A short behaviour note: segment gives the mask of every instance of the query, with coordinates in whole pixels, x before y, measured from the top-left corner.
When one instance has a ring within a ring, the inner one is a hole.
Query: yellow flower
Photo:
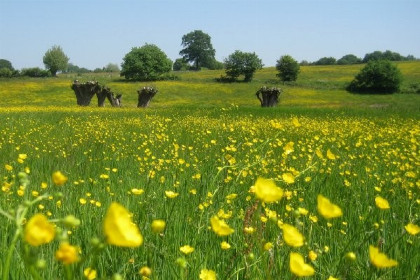
[[[194,248],[188,245],[183,245],[185,246],[180,247],[180,251],[185,254],[187,255],[192,253],[193,251],[194,253]]]
[[[332,153],[330,149],[328,149],[327,152],[327,158],[331,160],[335,160],[336,159],[336,155]]]
[[[255,228],[251,227],[244,227],[244,232],[248,234],[253,234],[255,232]]]
[[[379,252],[379,248],[378,248],[371,245],[369,247],[369,255],[370,261],[375,267],[380,268],[386,268],[393,267],[398,265],[398,262],[392,259],[390,259],[384,254]]]
[[[297,119],[296,117],[292,119],[292,124],[296,127],[300,127],[301,125],[298,119],[298,117]]]
[[[417,235],[420,231],[420,227],[414,224],[410,223],[406,225],[405,228],[408,233],[412,235]]]
[[[298,253],[292,252],[290,254],[290,269],[292,273],[299,277],[310,276],[314,275],[315,272],[313,267],[310,265],[305,263],[304,260],[303,256]]]
[[[138,227],[133,223],[129,212],[121,205],[115,202],[113,202],[108,209],[104,220],[103,229],[108,243],[112,245],[124,247],[137,247],[143,244],[143,238]]]
[[[222,249],[225,250],[227,250],[231,248],[231,245],[225,241],[222,241],[224,242],[220,242],[222,243],[220,244]]]
[[[260,178],[258,178],[255,184],[254,188],[255,194],[258,198],[264,202],[269,203],[279,201],[283,196],[283,191],[281,188],[277,187],[274,181],[266,179]]]
[[[293,184],[295,181],[295,176],[294,178],[293,174],[289,173],[283,173],[282,176],[283,181],[289,184]]]
[[[273,243],[272,242],[268,242],[264,244],[263,249],[266,251],[268,251],[273,248]]]
[[[67,265],[79,261],[78,250],[75,246],[70,245],[68,242],[64,242],[60,244],[59,248],[56,252],[55,257],[57,260],[62,262]]]
[[[355,261],[356,259],[357,258],[355,253],[353,252],[347,252],[345,256],[346,260],[351,261]]]
[[[308,256],[311,261],[315,261],[316,260],[318,255],[312,250],[310,250],[308,254]]]
[[[383,210],[390,209],[390,207],[389,202],[385,199],[379,196],[375,197],[375,203],[378,208]]]
[[[152,231],[153,232],[159,234],[157,233],[162,233],[164,231],[166,224],[167,223],[163,220],[153,220],[151,225]]]
[[[339,280],[339,279],[332,276],[328,276],[330,277],[326,280]]]
[[[51,224],[43,214],[36,214],[29,220],[25,227],[24,232],[24,238],[26,242],[33,246],[37,246],[51,242],[55,236],[55,228],[53,224]]]
[[[334,218],[342,216],[342,211],[339,206],[336,205],[330,202],[330,200],[325,197],[321,195],[318,195],[317,200],[317,207],[318,211],[323,217],[327,219]]]
[[[83,273],[86,279],[87,279],[91,280],[96,279],[97,275],[97,271],[89,267],[85,269],[84,269]]]
[[[180,194],[172,191],[165,191],[165,193],[166,197],[171,198],[175,198]]]
[[[226,236],[232,234],[234,231],[235,230],[229,227],[229,226],[225,221],[218,218],[216,214],[215,216],[214,215],[210,220],[212,229],[217,235],[222,236]]]
[[[152,272],[151,268],[150,268],[147,266],[142,266],[144,267],[140,268],[139,273],[141,275],[147,277],[151,276]]]
[[[68,178],[59,171],[57,171],[53,173],[52,176],[53,183],[58,186],[62,186],[63,185],[67,182]]]
[[[294,142],[290,142],[286,144],[283,148],[284,151],[286,155],[287,155],[293,152],[294,150]]]
[[[304,238],[302,234],[300,233],[298,229],[293,226],[289,224],[284,223],[281,228],[282,228],[283,232],[283,238],[287,245],[294,247],[300,247],[304,245]]]
[[[8,171],[12,171],[13,169],[14,168],[10,165],[6,164],[5,167],[6,170]]]
[[[134,195],[140,195],[144,193],[144,190],[142,189],[133,188],[132,190],[131,188],[131,193]]]
[[[86,199],[82,198],[80,198],[79,201],[79,203],[83,205],[87,203]]]
[[[216,275],[215,271],[206,269],[202,269],[199,276],[200,280],[216,280]]]

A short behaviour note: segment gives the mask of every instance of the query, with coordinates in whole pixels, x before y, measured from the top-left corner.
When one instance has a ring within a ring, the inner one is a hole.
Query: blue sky
[[[40,0],[0,0],[0,58],[7,59],[18,69],[26,67],[43,67],[42,58],[46,51],[54,45],[60,45],[73,64],[91,69],[104,66],[109,63],[116,63],[120,65],[125,54],[133,47],[139,47],[147,43],[156,44],[173,60],[179,57],[182,36],[193,30],[202,30],[211,36],[213,46],[216,50],[216,58],[221,61],[236,50],[256,53],[266,66],[273,66],[282,55],[289,54],[299,61],[303,60],[314,61],[325,56],[332,56],[338,58],[350,53],[362,57],[367,53],[377,50],[392,50],[404,55],[420,56],[420,0],[205,0]]]

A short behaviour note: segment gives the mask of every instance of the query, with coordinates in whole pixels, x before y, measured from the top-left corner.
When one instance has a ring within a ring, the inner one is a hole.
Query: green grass
[[[71,214],[81,220],[81,226],[69,229],[68,242],[81,248],[80,262],[67,267],[74,276],[67,276],[66,266],[54,259],[60,240],[33,248],[20,236],[12,253],[9,279],[30,279],[38,273],[42,279],[80,279],[86,267],[96,269],[99,279],[109,279],[117,272],[125,279],[141,279],[138,270],[147,265],[153,272],[149,279],[198,279],[201,269],[215,270],[218,279],[296,279],[289,270],[289,252],[299,252],[315,270],[314,279],[328,279],[329,275],[341,279],[416,279],[420,253],[419,237],[408,234],[404,227],[409,223],[419,224],[419,193],[418,150],[420,137],[419,116],[419,95],[409,94],[379,95],[352,95],[343,89],[362,66],[355,66],[303,67],[298,81],[292,85],[280,85],[275,78],[275,69],[260,70],[252,83],[219,84],[214,81],[223,72],[211,71],[179,73],[180,80],[153,83],[160,89],[148,109],[136,109],[136,90],[147,83],[128,83],[115,76],[61,76],[57,78],[0,80],[0,209],[12,215],[18,207],[45,193],[50,196],[29,208],[26,222],[36,213],[47,215],[62,229],[61,218]],[[133,222],[139,227],[145,243],[138,248],[122,248],[106,244],[102,226],[105,214],[111,202],[117,202],[133,213]],[[124,108],[96,108],[94,98],[89,108],[78,108],[69,84],[76,78],[83,81],[95,78],[123,95]],[[271,178],[287,194],[278,203],[262,204],[250,189],[258,177]],[[284,93],[277,108],[260,108],[254,92],[264,84],[283,87]],[[0,214],[0,271],[4,271],[6,255],[18,226]],[[369,261],[368,245],[378,246],[388,257],[399,261],[398,267],[377,270]],[[317,211],[317,197],[320,193],[342,208],[343,216],[327,221]],[[225,222],[236,231],[227,237],[219,237],[210,229],[210,218],[221,211],[232,214]],[[283,241],[282,223],[294,224],[305,237],[305,245],[293,249]],[[399,63],[407,84],[418,82],[420,63]],[[168,225],[162,235],[154,234],[149,227],[153,219],[164,219]],[[55,186],[50,176],[58,169],[69,178],[64,186]],[[377,195],[387,199],[391,208],[383,211],[374,204]],[[17,174],[26,171],[30,182],[23,191]],[[178,248],[190,244],[195,250],[189,255],[183,255]],[[104,248],[95,253],[92,238],[98,238]],[[285,173],[294,174],[295,182],[288,184],[282,179]],[[357,258],[353,263],[345,260],[344,255],[353,251]],[[222,250],[220,244],[224,240],[232,246],[229,250]],[[311,262],[307,257],[310,251],[317,253],[317,259]],[[172,199],[164,195],[170,190],[180,194]],[[244,227],[254,227],[254,234],[244,234]],[[269,241],[275,246],[269,251],[264,251],[263,247]],[[41,259],[45,260],[46,268],[40,269],[36,263]],[[145,190],[140,196],[132,193],[133,188]],[[286,153],[284,148],[294,142],[293,151]],[[179,258],[186,260],[186,268],[179,267]],[[308,214],[299,214],[299,207],[308,210]],[[19,154],[26,154],[27,158],[19,161]],[[336,159],[326,157],[329,150]],[[47,183],[47,188],[41,188],[42,182]],[[226,199],[234,193],[236,198]]]

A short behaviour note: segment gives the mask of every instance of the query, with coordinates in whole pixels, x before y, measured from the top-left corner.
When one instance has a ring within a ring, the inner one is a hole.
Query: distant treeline
[[[323,57],[318,60],[314,62],[309,62],[304,60],[299,64],[304,65],[348,65],[366,63],[373,60],[378,60],[401,61],[413,61],[418,60],[412,55],[404,56],[396,52],[393,52],[389,50],[384,51],[386,52],[376,51],[372,52],[365,55],[363,59],[356,56],[352,54],[348,54],[337,60],[336,58],[332,57]]]

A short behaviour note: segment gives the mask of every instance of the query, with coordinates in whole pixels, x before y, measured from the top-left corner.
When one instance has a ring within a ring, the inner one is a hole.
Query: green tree
[[[51,72],[52,76],[56,76],[57,72],[60,71],[65,71],[67,68],[69,59],[65,54],[60,46],[55,45],[50,49],[46,52],[43,58],[43,62],[46,68]]]
[[[340,65],[347,65],[358,64],[362,63],[362,59],[352,54],[349,54],[344,56],[338,60],[337,59],[337,64]]]
[[[10,71],[14,71],[14,69],[11,62],[5,59],[0,59],[0,69],[5,68],[9,69]]]
[[[187,34],[182,37],[182,43],[181,45],[185,48],[180,51],[180,55],[182,55],[185,61],[190,62],[194,64],[196,70],[200,70],[201,67],[206,67],[211,68],[207,66],[215,59],[215,50],[211,43],[211,37],[207,34],[200,30],[196,30]]]
[[[135,80],[140,80],[149,81],[161,79],[163,75],[171,71],[172,67],[172,62],[162,50],[155,45],[151,44],[146,44],[139,48],[135,47],[128,53],[127,53],[123,59],[122,68],[120,75],[125,77],[126,79]]]
[[[103,68],[104,72],[119,72],[120,70],[118,64],[109,63]]]
[[[243,52],[237,50],[232,54],[228,57],[225,61],[225,69],[227,77],[232,80],[236,80],[240,75],[245,75],[244,81],[248,82],[252,80],[255,71],[261,69],[263,66],[262,62],[255,53],[251,53]]]
[[[336,59],[333,57],[323,57],[321,58],[317,61],[312,64],[316,65],[332,65],[336,64]]]
[[[370,60],[367,64],[356,76],[347,88],[350,92],[367,93],[393,93],[398,91],[402,82],[402,75],[399,69],[393,64],[387,60]]]
[[[277,59],[276,69],[280,72],[276,75],[283,81],[296,81],[299,73],[300,71],[300,67],[298,62],[289,55],[283,55],[278,61]]]
[[[188,70],[190,66],[187,61],[184,60],[184,58],[179,58],[177,59],[176,59],[173,65],[173,70],[176,71],[184,71]]]

